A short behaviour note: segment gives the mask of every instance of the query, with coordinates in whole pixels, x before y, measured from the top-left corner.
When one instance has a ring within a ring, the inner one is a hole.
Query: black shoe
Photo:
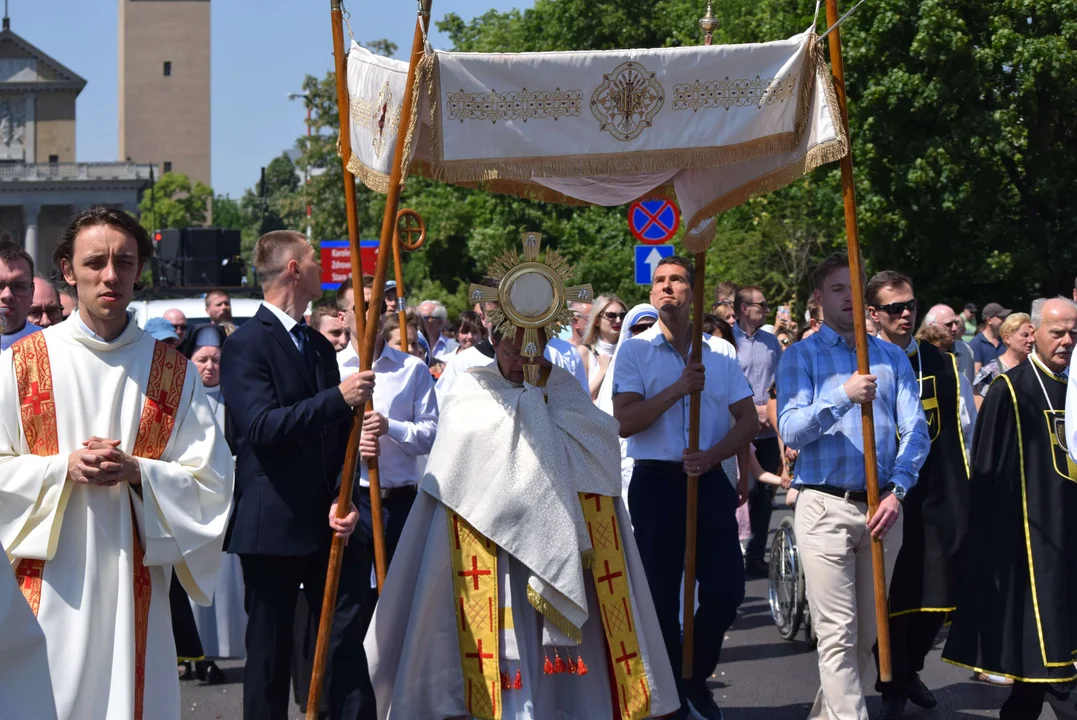
[[[196,677],[195,673],[190,662],[179,662],[178,667],[179,679],[182,681],[190,681],[195,679]]]
[[[673,713],[663,716],[662,720],[691,720],[691,713],[686,703]]]
[[[937,706],[937,700],[933,694],[925,685],[917,673],[906,686],[907,699],[919,707],[926,709],[931,709]]]
[[[216,685],[225,683],[228,680],[224,674],[213,661],[200,661],[195,663],[195,672],[198,680],[205,682],[211,685]]]
[[[762,558],[756,558],[745,561],[745,575],[750,578],[769,578],[769,566]]]
[[[705,720],[723,720],[723,715],[721,710],[716,703],[710,690],[705,686],[698,689],[688,691],[687,700],[695,714]]]
[[[880,720],[899,720],[903,717],[907,701],[905,695],[900,693],[885,693],[882,697],[882,708]]]

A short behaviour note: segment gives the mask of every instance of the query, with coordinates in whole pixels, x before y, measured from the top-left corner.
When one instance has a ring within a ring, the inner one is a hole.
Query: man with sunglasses
[[[761,287],[745,286],[736,291],[735,298],[736,323],[732,327],[737,349],[737,357],[751,389],[761,430],[754,441],[756,456],[764,471],[781,474],[782,453],[776,432],[770,425],[766,412],[770,388],[774,381],[783,348],[774,334],[760,330],[767,318],[769,307]],[[773,498],[773,486],[762,483],[753,477],[750,481],[749,508],[751,535],[745,554],[746,572],[749,576],[768,577],[769,571],[764,555],[768,541]]]
[[[43,276],[35,273],[33,285],[32,302],[27,318],[29,322],[40,327],[45,328],[63,321],[63,309],[61,305],[59,294],[54,286]]]
[[[956,357],[926,342],[920,343],[913,338],[918,310],[911,278],[895,271],[883,271],[870,278],[865,290],[870,316],[879,330],[878,337],[903,349],[916,376],[931,445],[915,486],[909,490],[903,501],[903,541],[889,586],[890,631],[893,681],[875,684],[883,699],[881,720],[901,719],[908,700],[923,708],[934,708],[938,702],[918,676],[948,613],[956,609],[957,591],[967,532],[969,468],[965,440],[971,433],[976,413],[971,388],[959,372]]]
[[[184,313],[180,310],[176,308],[167,309],[163,314],[163,318],[171,324],[181,343],[183,342],[186,337],[188,330],[188,321]]]
[[[10,241],[1,241],[0,246],[0,329],[0,350],[7,350],[16,341],[41,329],[38,325],[28,322],[27,318],[33,301],[34,280],[34,266],[32,257],[19,245]]]

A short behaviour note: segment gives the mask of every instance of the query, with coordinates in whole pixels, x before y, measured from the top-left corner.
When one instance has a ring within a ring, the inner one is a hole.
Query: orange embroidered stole
[[[56,413],[50,362],[45,339],[41,332],[35,332],[12,345],[23,429],[32,454],[42,456],[59,455]],[[158,460],[164,452],[175,425],[187,367],[187,359],[174,349],[160,342],[156,342],[138,431],[132,456]],[[149,568],[144,565],[144,554],[132,505],[134,619],[135,623],[135,703],[134,720],[141,720],[143,715],[146,669],[146,649],[152,588]],[[36,617],[40,606],[44,561],[23,559],[18,564],[15,576]]]

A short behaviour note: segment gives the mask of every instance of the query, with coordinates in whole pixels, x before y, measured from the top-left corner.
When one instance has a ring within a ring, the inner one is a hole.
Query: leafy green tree
[[[151,233],[158,229],[167,228],[181,228],[206,225],[208,203],[213,196],[212,189],[198,181],[192,183],[186,175],[172,172],[163,175],[157,180],[152,191],[144,193],[139,205],[140,223]]]

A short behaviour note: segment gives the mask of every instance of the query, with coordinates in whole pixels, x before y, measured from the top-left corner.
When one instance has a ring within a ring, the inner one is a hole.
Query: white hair
[[[948,305],[942,304],[938,304],[931,307],[925,316],[922,325],[930,325],[935,323],[938,318],[939,311],[944,308],[949,309],[953,314],[953,310]]]
[[[429,299],[421,302],[420,307],[426,304],[430,304],[434,306],[433,312],[431,313],[432,317],[447,321],[448,317],[448,312],[444,305],[438,300]]]
[[[1051,300],[1058,300],[1069,306],[1073,310],[1077,311],[1077,302],[1065,296],[1060,295],[1053,298],[1039,298],[1033,301],[1030,312],[1031,322],[1034,328],[1039,328],[1043,320],[1043,313],[1046,303]]]

